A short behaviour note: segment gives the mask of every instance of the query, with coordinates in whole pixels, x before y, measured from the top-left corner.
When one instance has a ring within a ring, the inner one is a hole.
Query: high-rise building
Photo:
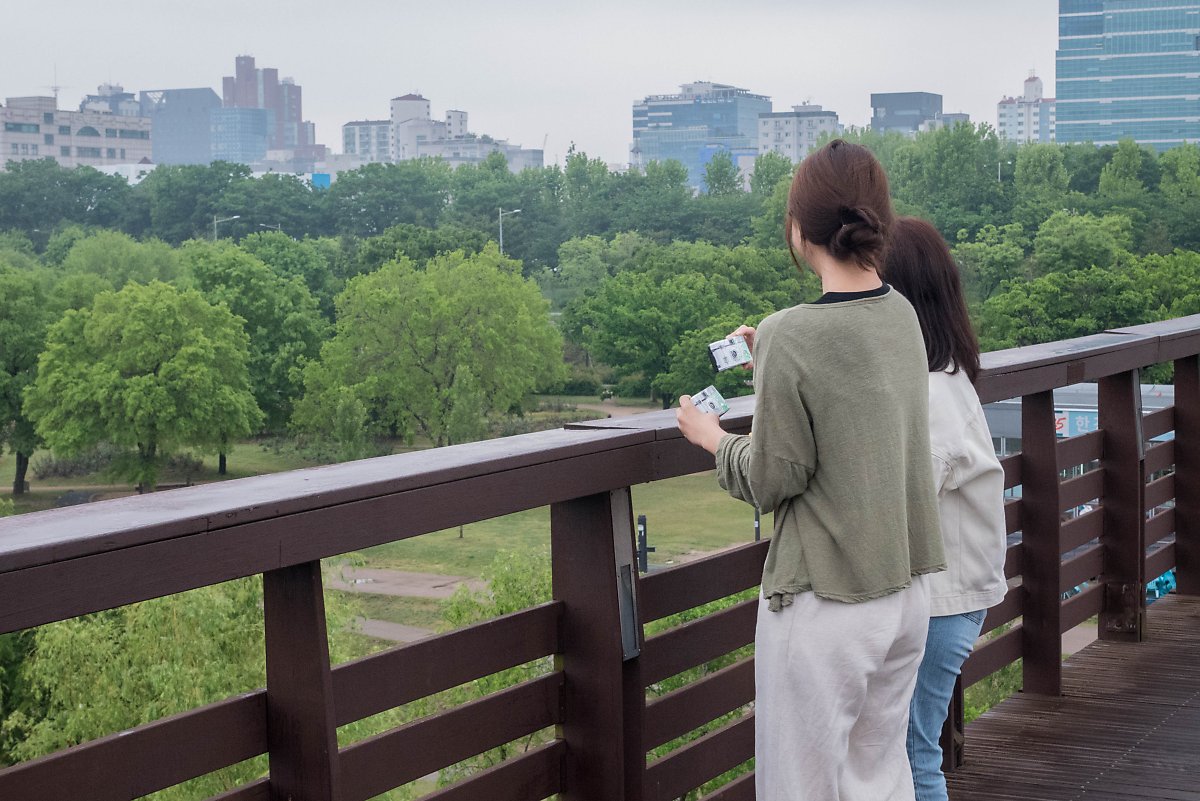
[[[922,124],[934,119],[942,114],[942,95],[924,92],[903,92],[899,93],[871,93],[871,104],[873,111],[870,127],[878,132],[896,131],[912,136],[921,129]]]
[[[291,151],[302,160],[319,158],[324,155],[324,147],[315,143],[315,126],[303,119],[301,87],[288,77],[280,79],[277,68],[257,68],[253,56],[238,56],[235,61],[235,75],[223,78],[223,103],[226,108],[243,109],[262,109],[268,111],[268,150]]]
[[[528,167],[543,167],[543,151],[539,149],[527,149],[490,136],[471,133],[468,127],[468,112],[460,110],[448,110],[443,121],[432,118],[430,101],[419,94],[410,93],[390,100],[390,143],[393,162],[425,157],[443,159],[452,166],[480,163],[494,152],[500,152],[506,157],[510,171],[517,172]]]
[[[141,91],[140,96],[141,115],[150,119],[153,133],[153,161],[157,164],[177,165],[196,164],[208,164],[213,158],[212,113],[222,107],[221,99],[210,87]]]
[[[728,151],[735,160],[758,153],[760,115],[773,111],[770,98],[734,86],[709,82],[683,84],[678,94],[648,96],[632,105],[633,140],[630,151],[630,163],[640,168],[651,162],[673,160],[681,162],[688,171],[689,185],[702,188],[706,163],[716,151]]]
[[[820,105],[806,104],[792,106],[792,111],[759,114],[758,153],[777,152],[795,162],[801,161],[825,134],[836,135],[839,129],[837,112],[823,109]]]
[[[251,165],[261,162],[266,158],[273,126],[269,110],[257,108],[234,108],[224,107],[211,110],[210,116],[211,160]]]
[[[7,161],[52,158],[64,167],[87,166],[98,167],[149,161],[152,154],[151,123],[148,118],[95,111],[69,111],[57,109],[56,97],[9,97],[0,108],[0,169]]]
[[[960,124],[970,124],[970,119],[969,114],[961,112],[950,112],[952,113],[939,112],[932,118],[921,123],[918,129],[919,132],[929,132],[947,128],[951,129]]]
[[[391,160],[391,122],[387,120],[350,121],[342,126],[343,136],[343,154],[359,156],[365,162],[386,162]]]
[[[997,105],[997,131],[1000,139],[1020,143],[1046,143],[1055,141],[1056,113],[1056,99],[1043,97],[1043,81],[1032,73],[1024,82],[1024,89],[1021,97],[1004,97]]]
[[[1089,142],[1108,145],[1126,137],[1161,151],[1186,141],[1200,142],[1200,2],[1145,0],[1059,0],[1059,43],[1056,62],[1057,115],[1055,130],[1057,142]]]

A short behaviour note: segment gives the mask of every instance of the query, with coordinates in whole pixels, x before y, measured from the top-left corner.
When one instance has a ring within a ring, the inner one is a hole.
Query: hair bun
[[[838,218],[841,224],[829,243],[830,254],[840,260],[855,258],[860,260],[865,259],[874,262],[883,250],[886,241],[881,231],[882,225],[878,217],[870,208],[843,206],[838,209]]]

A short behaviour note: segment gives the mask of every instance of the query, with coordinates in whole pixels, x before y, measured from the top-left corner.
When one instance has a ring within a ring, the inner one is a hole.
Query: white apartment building
[[[392,124],[390,120],[366,120],[348,122],[342,126],[343,138],[343,154],[348,155],[360,156],[364,162],[386,162],[392,160],[392,144],[391,140]]]
[[[541,150],[528,149],[484,135],[470,133],[468,112],[461,110],[448,110],[443,121],[432,118],[430,101],[419,94],[408,94],[392,99],[390,103],[390,152],[392,161],[401,161],[425,157],[442,158],[452,165],[481,163],[491,152],[502,152],[506,157],[511,171],[518,172],[527,167],[543,167],[543,154]]]
[[[1032,73],[1025,81],[1022,96],[1018,98],[1006,97],[997,104],[997,131],[1000,139],[1020,143],[1038,142],[1043,143],[1055,141],[1056,107],[1055,99],[1043,97],[1043,81]]]
[[[119,164],[134,164],[152,159],[150,118],[95,111],[73,111],[59,110],[55,97],[8,97],[0,110],[0,169],[9,161],[52,158],[63,167],[90,166],[96,167]]]
[[[758,153],[775,152],[785,156],[794,162],[799,162],[814,148],[821,137],[826,134],[837,134],[839,130],[838,116],[836,112],[825,110],[819,105],[805,103],[791,107],[793,111],[762,113],[758,115]]]

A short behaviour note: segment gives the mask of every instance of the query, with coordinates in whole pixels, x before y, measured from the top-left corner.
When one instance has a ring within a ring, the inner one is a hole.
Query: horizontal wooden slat
[[[1099,468],[1062,482],[1060,486],[1060,511],[1066,511],[1097,498],[1103,498],[1104,468]]]
[[[1062,553],[1068,553],[1102,535],[1104,514],[1103,508],[1097,508],[1064,522],[1060,530],[1060,547]]]
[[[754,757],[754,715],[750,714],[674,751],[646,767],[643,786],[645,801],[674,801],[705,782],[745,762]]]
[[[1023,526],[1023,503],[1021,499],[1012,499],[1006,501],[1004,505],[1005,523],[1005,529],[1007,534],[1011,534],[1021,530]]]
[[[1021,484],[1021,455],[1018,453],[1006,457],[1000,460],[1001,465],[1004,473],[1004,489],[1010,489]]]
[[[527,682],[351,745],[340,751],[343,801],[363,801],[443,768],[561,721],[560,693],[563,686],[563,675],[557,672]]]
[[[755,801],[755,776],[753,771],[740,776],[703,797],[700,801]]]
[[[262,754],[267,750],[265,692],[260,690],[139,726],[0,771],[0,799],[20,799],[24,801],[57,801],[78,797],[81,788],[87,788],[88,801],[128,801]]]
[[[1006,549],[1004,568],[1004,574],[1006,579],[1012,579],[1020,575],[1023,568],[1024,550],[1023,542],[1016,542]]]
[[[1003,601],[988,609],[980,634],[987,634],[1004,624],[1012,621],[1022,614],[1025,592],[1023,588],[1019,586],[1008,589]]]
[[[1061,567],[1059,592],[1065,592],[1100,574],[1103,568],[1103,548],[1098,544],[1085,549],[1077,555],[1063,562]]]
[[[1018,659],[1022,656],[1022,627],[1018,625],[979,647],[965,662],[961,674],[964,687],[969,687]]]
[[[1056,443],[1056,457],[1059,471],[1066,470],[1101,458],[1103,450],[1104,431],[1098,430],[1081,435],[1063,438]]]
[[[736,593],[757,585],[761,582],[762,567],[771,541],[762,540],[725,551],[679,566],[647,574],[640,579],[639,588],[640,616],[644,624]]]
[[[1175,530],[1176,518],[1176,510],[1172,508],[1158,514],[1148,520],[1146,524],[1146,544],[1153,544],[1172,534]]]
[[[1092,616],[1100,612],[1103,600],[1103,584],[1094,584],[1063,602],[1060,614],[1060,632],[1064,633],[1085,621]]]
[[[1145,511],[1151,511],[1175,497],[1175,474],[1170,474],[1150,482],[1146,485],[1145,494]]]
[[[561,791],[561,766],[567,751],[565,741],[556,740],[512,758],[447,787],[422,797],[422,801],[541,801]]]
[[[458,525],[649,480],[648,452],[633,446],[532,466],[248,524],[0,574],[0,633],[11,631],[285,567]]]
[[[1146,562],[1146,576],[1148,580],[1153,580],[1175,567],[1176,563],[1176,547],[1174,542],[1165,545],[1147,557]]]
[[[655,748],[704,724],[753,701],[755,696],[754,662],[751,656],[647,704],[644,713],[643,744],[646,750]]]
[[[1172,466],[1175,461],[1175,444],[1173,440],[1153,444],[1145,450],[1145,470],[1147,475],[1151,475]]]
[[[455,631],[391,649],[337,666],[333,671],[334,704],[336,725],[341,726],[479,678],[556,653],[558,649],[558,627],[562,612],[562,602],[553,602],[506,615]]]
[[[1175,429],[1174,414],[1174,406],[1156,410],[1143,416],[1143,434],[1147,441]]]
[[[269,779],[263,778],[246,785],[224,792],[219,795],[210,797],[207,801],[270,801],[270,784]]]
[[[714,659],[753,642],[759,602],[757,598],[738,603],[727,609],[677,627],[646,640],[641,655],[643,681],[647,686]]]

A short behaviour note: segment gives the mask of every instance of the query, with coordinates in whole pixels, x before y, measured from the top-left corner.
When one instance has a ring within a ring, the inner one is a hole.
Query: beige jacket
[[[996,456],[984,413],[975,390],[964,372],[953,374],[946,372],[929,372],[929,424],[933,467],[947,571],[930,576],[931,616],[942,616],[986,609],[1000,602],[1006,594],[1007,586],[1003,571],[1006,547],[1003,489],[1003,471]]]

